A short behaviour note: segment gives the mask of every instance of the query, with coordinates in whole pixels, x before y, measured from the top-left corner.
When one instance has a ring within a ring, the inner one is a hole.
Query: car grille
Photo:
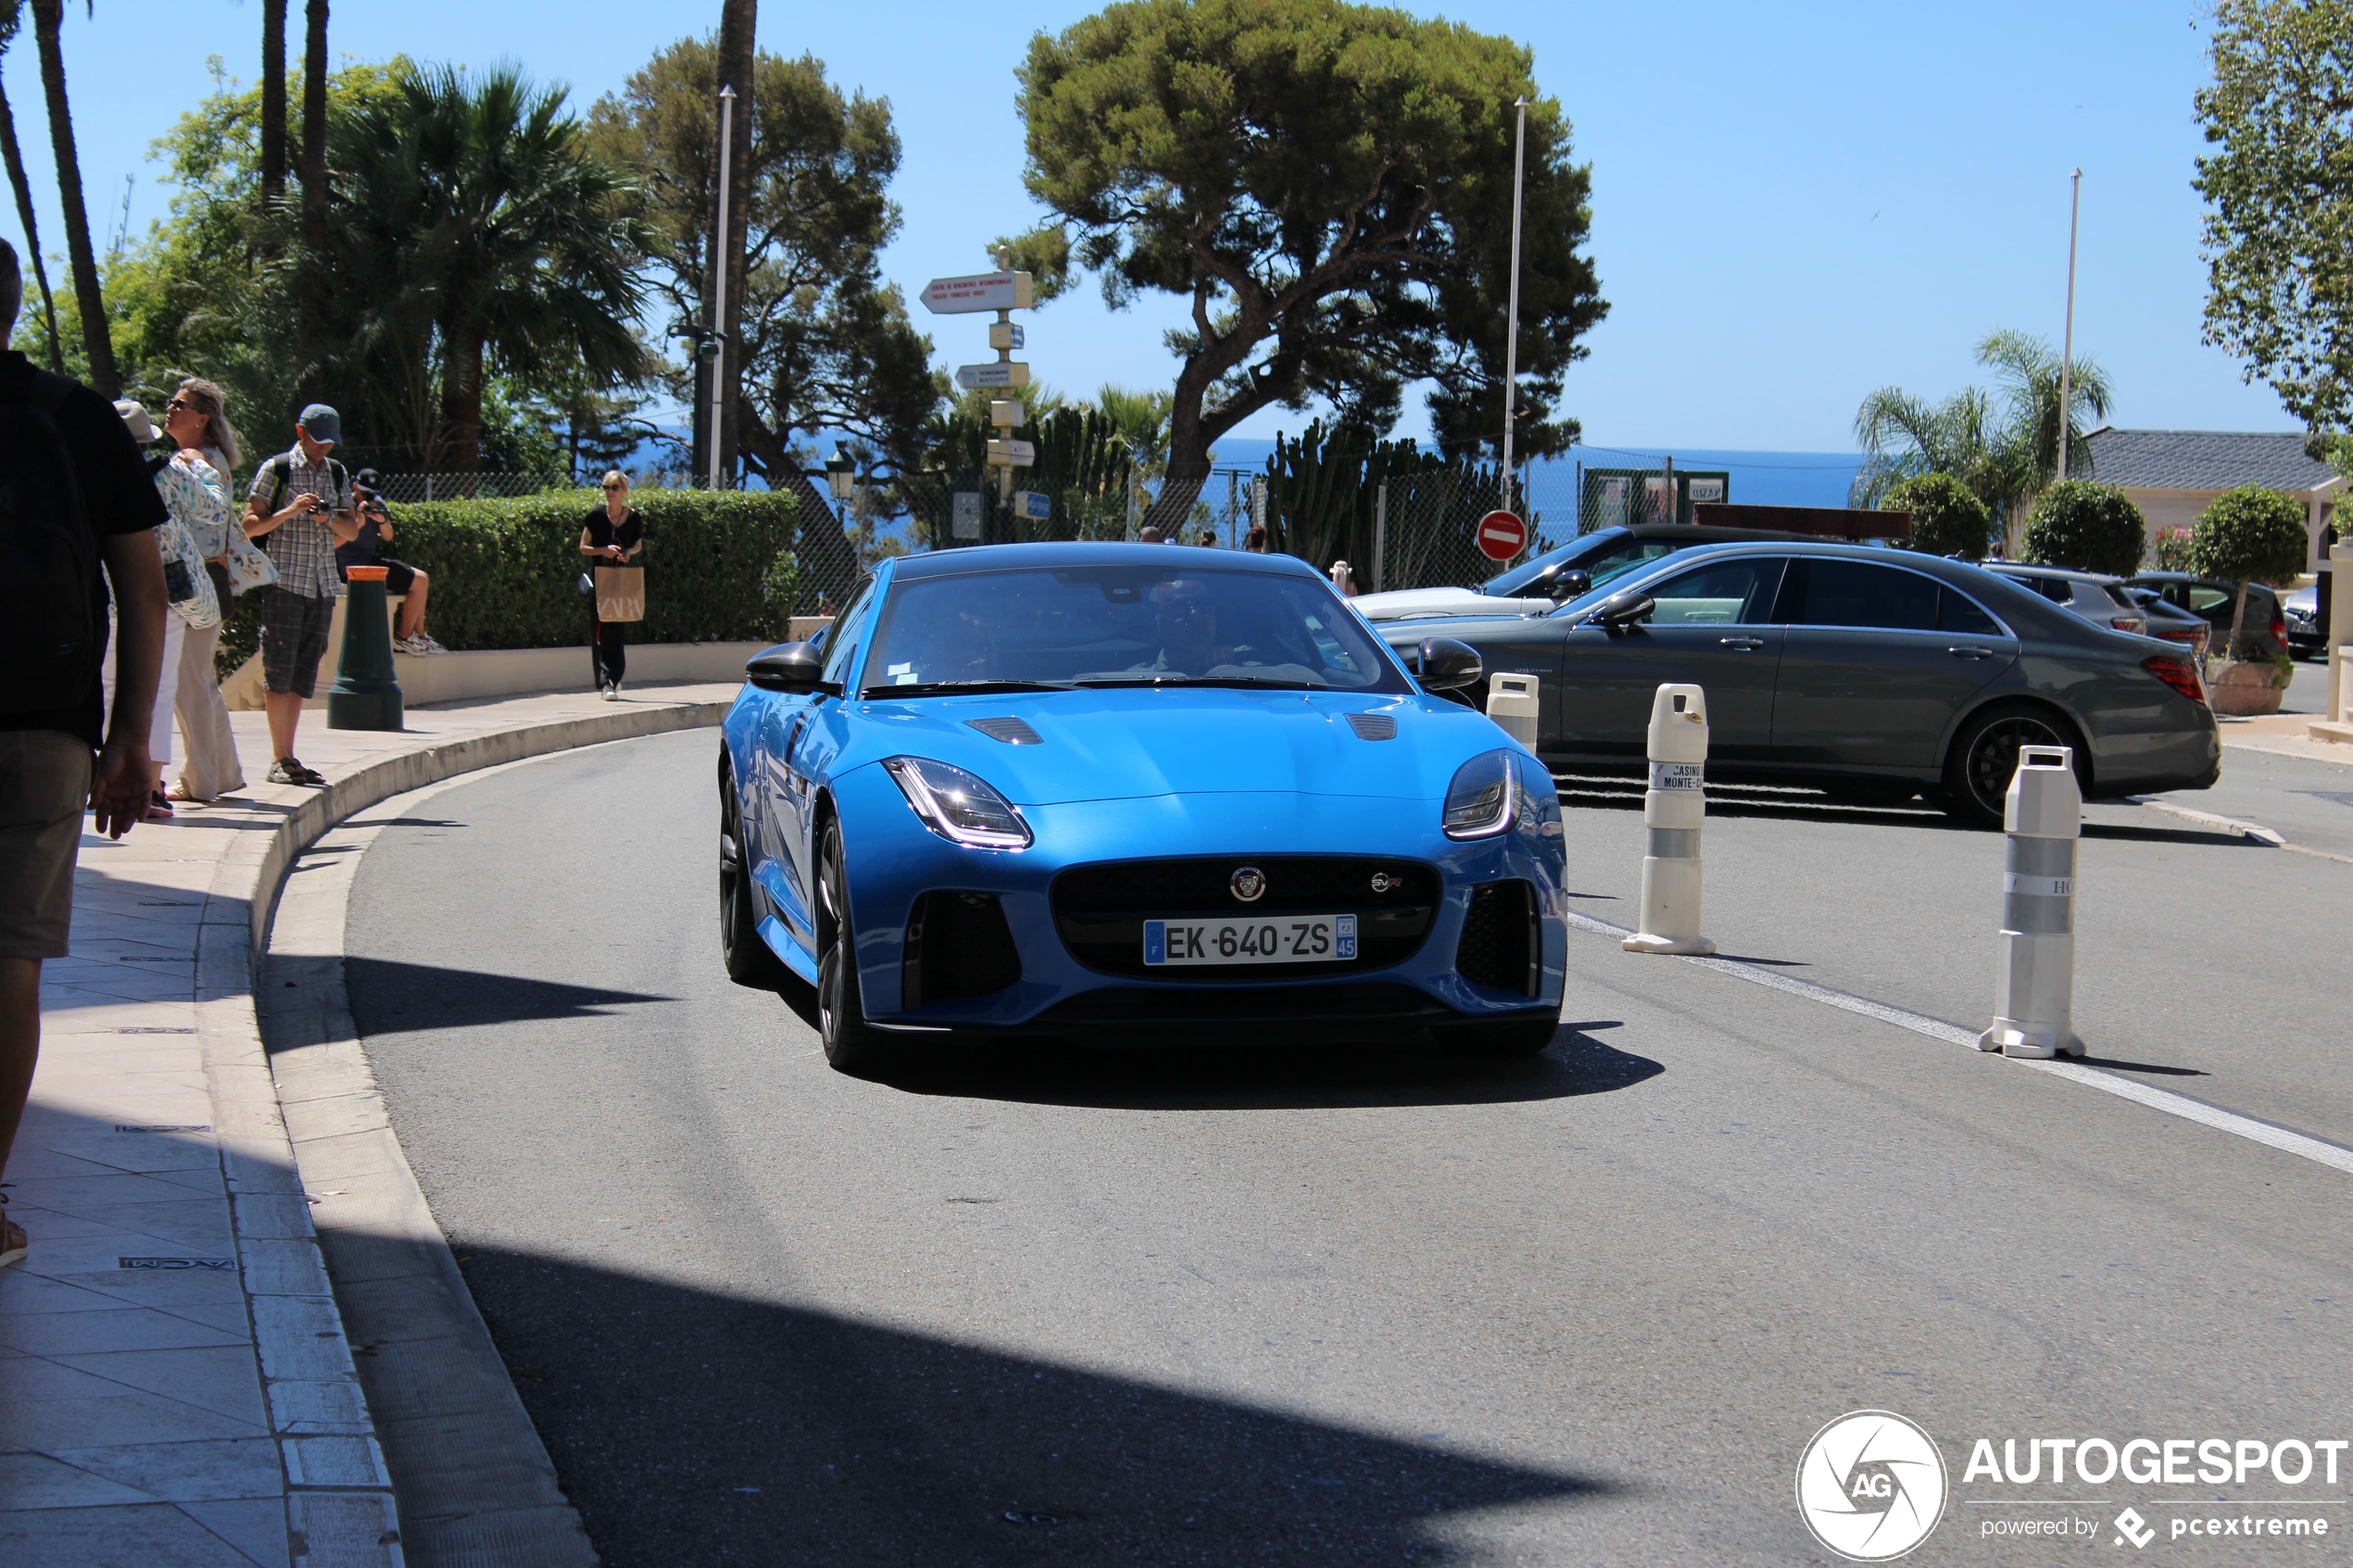
[[[1050,895],[1058,933],[1077,962],[1099,972],[1176,982],[1275,981],[1293,977],[1342,975],[1388,968],[1413,957],[1428,935],[1440,897],[1441,879],[1436,868],[1411,860],[1365,857],[1227,856],[1101,863],[1068,869],[1054,879]],[[1358,916],[1358,958],[1352,962],[1147,967],[1143,962],[1142,934],[1145,920],[1349,913]],[[1246,865],[1264,872],[1267,890],[1257,901],[1239,901],[1230,889],[1234,872]]]
[[[1457,951],[1455,968],[1462,978],[1475,985],[1511,991],[1532,997],[1539,994],[1541,975],[1541,932],[1536,919],[1533,889],[1526,881],[1514,879],[1480,884],[1472,894]]]
[[[992,894],[935,890],[917,898],[907,930],[902,975],[902,1006],[911,1010],[929,1003],[975,998],[1001,989],[1021,978],[1020,959],[997,897]]]

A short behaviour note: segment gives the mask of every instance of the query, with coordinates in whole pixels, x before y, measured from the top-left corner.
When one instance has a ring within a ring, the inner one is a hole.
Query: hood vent
[[[1042,744],[1042,738],[1025,720],[1008,716],[988,718],[967,721],[970,726],[1004,744],[1018,746]]]
[[[1396,720],[1392,714],[1378,712],[1351,712],[1346,715],[1347,721],[1359,739],[1369,741],[1380,741],[1394,738],[1397,733]]]

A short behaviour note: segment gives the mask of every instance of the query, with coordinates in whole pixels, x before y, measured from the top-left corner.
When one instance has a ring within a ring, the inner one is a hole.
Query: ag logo
[[[1933,1440],[1918,1424],[1892,1412],[1867,1410],[1840,1417],[1818,1432],[1802,1455],[1796,1477],[1796,1499],[1803,1518],[1818,1540],[1835,1554],[1858,1562],[1883,1562],[1903,1556],[1926,1538],[1940,1520],[1949,1486],[1944,1461]]]

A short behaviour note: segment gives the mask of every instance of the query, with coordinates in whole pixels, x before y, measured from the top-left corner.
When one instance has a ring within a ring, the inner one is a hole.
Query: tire
[[[725,972],[735,984],[776,993],[800,982],[758,935],[759,915],[745,859],[741,824],[731,771],[723,768],[721,774],[721,813],[719,884],[721,952]]]
[[[1494,1059],[1523,1059],[1541,1053],[1553,1041],[1559,1026],[1557,1016],[1534,1019],[1518,1018],[1503,1022],[1474,1025],[1461,1030],[1457,1035],[1458,1048],[1465,1054]]]
[[[2021,746],[2029,745],[2073,747],[2079,780],[2084,775],[2085,745],[2072,724],[2049,709],[2028,704],[2006,704],[1994,706],[1972,717],[1956,738],[1947,760],[1942,805],[1954,819],[1973,827],[2000,829],[2004,822],[2007,793]]]
[[[871,1073],[888,1065],[893,1055],[887,1037],[865,1022],[860,992],[839,822],[827,822],[819,852],[817,932],[819,942],[819,972],[817,998],[821,1041],[828,1063],[837,1071],[854,1074]]]

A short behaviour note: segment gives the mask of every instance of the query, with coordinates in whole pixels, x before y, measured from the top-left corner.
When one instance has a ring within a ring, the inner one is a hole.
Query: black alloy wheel
[[[891,1052],[888,1038],[865,1022],[860,990],[839,824],[828,822],[821,844],[818,871],[818,918],[819,972],[817,997],[821,1040],[828,1063],[840,1072],[867,1074],[887,1066]]]
[[[722,958],[728,977],[736,984],[758,989],[781,991],[790,985],[804,984],[777,958],[758,934],[758,915],[747,863],[741,822],[731,772],[723,767],[720,779],[721,809],[719,884]]]
[[[1971,719],[1956,740],[1947,763],[1944,803],[1948,812],[1961,822],[1977,827],[1999,828],[2004,824],[2007,793],[2017,768],[2020,750],[2027,746],[2071,746],[2080,781],[2085,765],[2084,745],[2071,724],[2043,708],[2012,705],[1992,708]]]

